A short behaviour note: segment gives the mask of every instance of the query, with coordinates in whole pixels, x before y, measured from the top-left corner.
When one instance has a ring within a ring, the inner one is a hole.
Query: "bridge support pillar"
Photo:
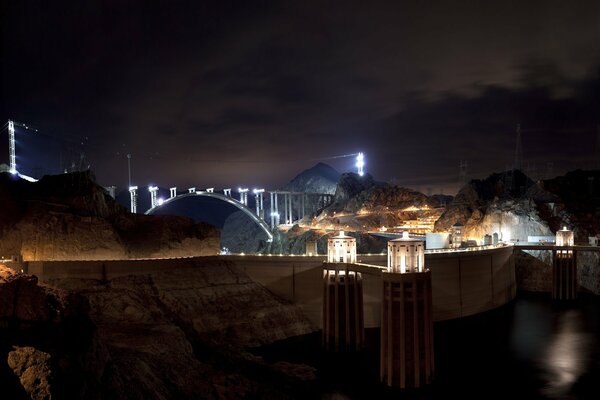
[[[231,189],[229,188],[227,189],[223,189],[224,195],[228,197],[231,197]]]
[[[151,198],[151,208],[153,208],[157,206],[157,195],[158,187],[156,186],[149,186],[148,190],[149,190]]]
[[[131,213],[136,213],[137,211],[137,191],[138,187],[136,186],[131,186],[129,187],[130,197],[130,209]]]
[[[293,206],[292,208],[293,200],[293,193],[289,193],[288,197],[289,205],[288,203],[289,211],[289,224],[292,225],[294,220],[293,213]]]
[[[284,194],[284,201],[285,219],[284,224],[289,224],[290,218],[289,205],[289,201],[290,193],[289,192]]]
[[[578,287],[577,274],[577,265],[576,252],[572,250],[553,250],[553,269],[552,292],[552,298],[558,300],[576,300]]]
[[[271,229],[274,229],[275,225],[274,224],[274,220],[275,216],[274,211],[274,193],[272,192],[270,192],[270,213]]]
[[[431,285],[431,272],[427,270],[423,272],[400,273],[388,272],[382,272],[381,338],[380,375],[381,381],[388,385],[403,388],[416,388],[432,382],[434,361],[433,352],[432,294]]]
[[[276,191],[274,194],[275,216],[276,223],[275,221],[276,226],[280,225],[280,215],[278,206],[279,206],[278,198],[278,194]]]
[[[324,279],[323,306],[323,323],[322,344],[326,350],[338,352],[347,352],[362,350],[364,342],[364,323],[362,277],[360,272],[350,270],[351,264],[333,263],[324,263],[323,273]]]
[[[171,187],[170,190],[170,198],[173,198],[177,196],[177,188],[175,187]]]
[[[247,206],[248,204],[248,199],[247,195],[249,190],[248,188],[242,189],[243,188],[239,188],[238,191],[240,195],[240,202],[245,205]]]
[[[253,192],[255,195],[255,197],[256,213],[258,217],[264,220],[264,212],[263,195],[265,191],[264,189],[254,189]]]

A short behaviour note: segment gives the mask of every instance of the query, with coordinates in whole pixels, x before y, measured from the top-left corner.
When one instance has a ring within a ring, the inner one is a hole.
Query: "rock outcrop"
[[[37,400],[52,399],[53,391],[50,382],[52,378],[51,358],[50,354],[38,350],[33,347],[18,347],[16,346],[13,351],[9,352],[7,361],[9,366],[18,378],[23,388],[31,398]]]
[[[227,218],[221,230],[221,247],[232,253],[257,253],[269,250],[269,246],[267,234],[262,230],[258,224],[249,217],[243,211],[236,211]]]
[[[306,334],[315,330],[297,307],[281,300],[253,281],[232,263],[215,259],[210,261],[193,260],[188,267],[176,267],[173,271],[115,278],[104,284],[94,280],[72,279],[54,280],[52,285],[81,294],[87,298],[91,306],[90,317],[97,326],[100,340],[106,346],[110,359],[103,376],[104,391],[109,398],[217,398],[282,397],[293,394],[296,387],[309,375],[315,376],[311,367],[272,365],[249,353],[247,349],[290,337]]]
[[[548,217],[548,221],[554,231],[560,229],[561,225],[567,224],[575,230],[576,241],[583,242],[587,241],[588,236],[593,236],[600,233],[600,170],[587,171],[575,170],[561,176],[540,182],[543,189],[555,196],[558,200],[551,204]]]
[[[0,266],[0,302],[3,306],[0,317],[0,378],[3,398],[88,398],[92,399],[169,398],[195,399],[200,398],[283,398],[306,397],[308,391],[317,389],[310,384],[316,380],[314,367],[286,362],[268,362],[249,351],[255,347],[288,338],[315,332],[316,328],[311,325],[299,308],[278,298],[252,280],[233,263],[212,259],[191,259],[168,271],[125,276],[106,281],[90,279],[57,279],[39,286],[36,278]]]
[[[300,192],[325,193],[330,194],[334,194],[338,181],[340,177],[340,173],[330,166],[323,163],[319,163],[309,169],[305,170],[292,179],[284,188],[285,191]]]
[[[313,241],[317,243],[317,253],[323,255],[327,254],[327,242],[329,237],[338,233],[320,229],[310,229],[296,225],[285,232],[277,232],[274,236],[273,242],[271,248],[271,252],[275,254],[279,253],[284,254],[306,254],[306,246],[308,241]],[[373,236],[367,233],[354,232],[347,233],[357,239],[357,254],[380,253],[387,248],[387,238]]]
[[[99,186],[95,183],[90,172],[78,172],[67,174],[43,177],[38,183],[27,182],[7,173],[0,173],[0,256],[22,255],[25,260],[114,259],[162,256],[216,255],[219,250],[219,231],[209,225],[194,223],[191,219],[171,216],[150,216],[131,214],[118,204]]]
[[[464,234],[467,238],[480,239],[486,234],[498,233],[502,240],[527,241],[528,236],[545,236],[552,235],[552,231],[548,223],[543,216],[548,204],[557,200],[556,196],[544,190],[520,171],[508,171],[500,174],[493,174],[483,180],[473,180],[462,188],[435,224],[435,231],[448,231],[452,225],[459,221],[464,227]]]
[[[2,389],[3,398],[27,398],[38,399],[61,398],[87,398],[94,399],[99,397],[100,380],[107,357],[102,346],[97,340],[95,328],[88,317],[89,305],[85,298],[74,293],[37,284],[37,277],[16,272],[0,264],[0,380],[3,384]]]
[[[442,211],[438,200],[408,188],[377,182],[368,174],[361,176],[354,173],[346,173],[341,176],[338,183],[333,203],[314,219],[306,222],[317,228],[324,229],[355,231],[374,230],[383,226],[390,227],[401,225],[405,220],[430,219],[436,220]]]

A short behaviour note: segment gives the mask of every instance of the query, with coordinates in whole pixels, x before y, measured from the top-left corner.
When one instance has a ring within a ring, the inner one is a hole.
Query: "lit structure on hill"
[[[417,219],[411,220],[405,220],[402,225],[396,226],[395,228],[403,231],[407,231],[413,234],[425,234],[429,233],[433,231],[434,227],[437,217],[418,217]]]
[[[577,267],[576,252],[568,248],[574,246],[574,232],[565,227],[561,230],[556,232],[556,237],[555,244],[557,249],[553,250],[553,284],[552,295],[553,299],[562,300],[572,300],[576,298],[578,286],[577,279]]]
[[[10,167],[9,172],[12,174],[16,174],[17,170],[16,169],[15,136],[15,132],[14,123],[12,120],[8,120],[9,143],[9,161]]]
[[[328,239],[328,262],[324,263],[323,274],[324,285],[323,300],[323,334],[322,339],[324,348],[331,351],[356,351],[362,348],[364,341],[364,323],[362,273],[353,270],[353,263],[356,263],[356,239],[346,235],[341,231],[338,235]]]
[[[380,379],[388,385],[402,388],[419,387],[432,382],[434,368],[431,273],[424,267],[424,241],[410,238],[406,232],[403,237],[388,242],[388,269],[382,273],[381,338]]]
[[[16,160],[16,150],[15,129],[15,125],[25,128],[26,130],[30,130],[30,126],[24,123],[18,122],[13,121],[9,119],[7,123],[8,127],[9,149],[9,172],[14,175],[17,174],[22,178],[27,180],[31,182],[35,182],[36,180],[28,176],[19,174],[17,169]],[[37,129],[31,128],[31,131],[39,132]]]
[[[359,152],[356,158],[356,162],[357,172],[359,176],[363,176],[364,174],[364,167],[365,165],[364,156],[362,152]]]

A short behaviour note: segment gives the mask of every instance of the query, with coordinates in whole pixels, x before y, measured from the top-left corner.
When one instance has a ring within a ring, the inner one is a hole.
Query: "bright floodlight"
[[[364,174],[364,164],[365,166],[364,160],[364,156],[362,152],[359,152],[356,158],[356,163],[357,171],[359,176],[363,176]]]
[[[163,198],[159,198],[157,201],[157,203],[159,206],[163,204],[164,203],[164,199]]]
[[[12,120],[8,120],[9,143],[9,153],[10,173],[14,175],[17,173],[16,165],[15,142],[15,134],[14,123]]]

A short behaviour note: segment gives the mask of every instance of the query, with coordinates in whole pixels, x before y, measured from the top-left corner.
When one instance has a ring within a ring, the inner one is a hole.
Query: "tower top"
[[[402,237],[390,240],[390,242],[398,242],[417,241],[421,241],[423,240],[412,238],[410,238],[409,233],[408,231],[403,231],[402,236]]]
[[[354,239],[354,237],[346,235],[344,231],[342,230],[340,231],[339,231],[338,235],[331,237],[334,239]]]

